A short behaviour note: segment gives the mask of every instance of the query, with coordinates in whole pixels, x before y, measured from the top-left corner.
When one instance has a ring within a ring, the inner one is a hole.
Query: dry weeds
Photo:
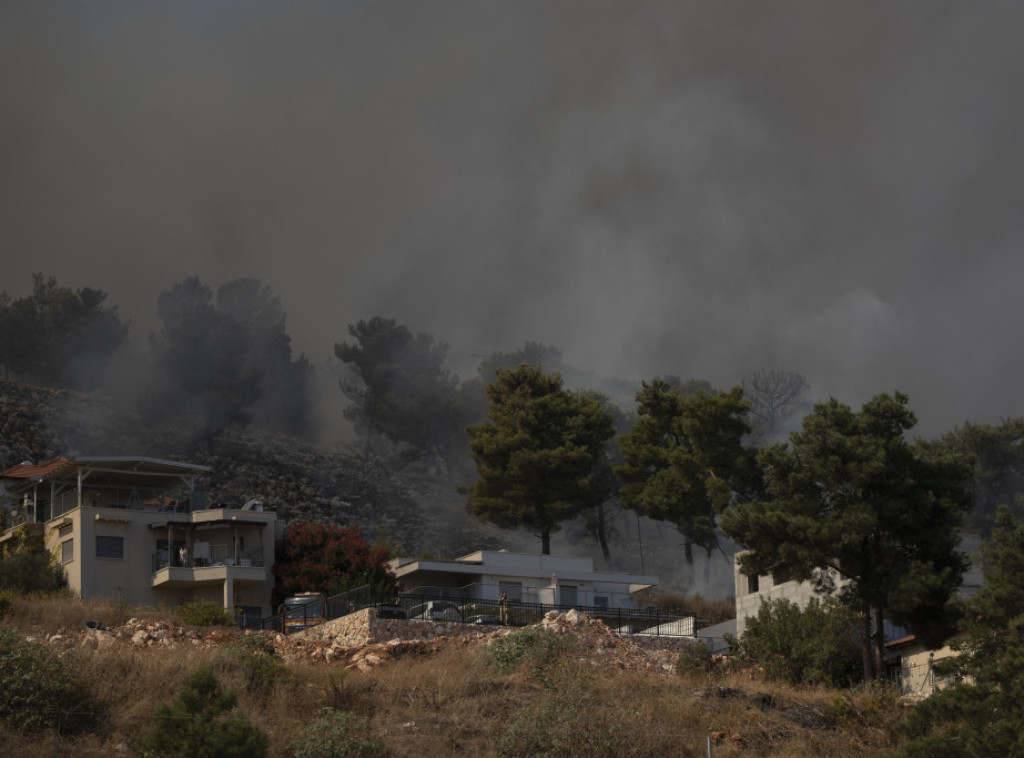
[[[601,665],[601,655],[613,652],[581,637],[564,657],[499,674],[483,644],[467,644],[466,640],[417,648],[417,652],[390,659],[368,672],[347,668],[347,661],[301,658],[286,661],[291,677],[266,695],[248,689],[242,664],[214,641],[192,646],[135,646],[131,644],[53,646],[87,688],[99,717],[95,732],[63,739],[47,734],[26,737],[0,730],[2,756],[33,758],[71,752],[78,756],[132,756],[131,743],[146,730],[156,705],[176,695],[185,676],[199,665],[212,665],[224,687],[238,691],[240,708],[270,737],[272,756],[288,756],[291,739],[326,706],[363,715],[394,756],[482,756],[531,754],[527,741],[538,734],[567,743],[551,755],[706,756],[709,736],[715,740],[714,757],[727,756],[873,756],[896,747],[895,727],[903,716],[885,692],[805,688],[755,681],[740,673],[669,674],[657,667]],[[108,627],[140,615],[140,610],[70,599],[19,600],[3,624],[37,637],[102,617]],[[593,636],[602,629],[585,626]]]

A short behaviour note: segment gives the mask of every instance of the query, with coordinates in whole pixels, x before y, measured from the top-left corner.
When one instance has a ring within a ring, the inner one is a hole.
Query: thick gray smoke
[[[804,373],[815,393],[857,404],[879,391],[906,391],[927,435],[962,423],[1022,414],[1019,385],[1024,353],[1019,337],[1024,152],[1016,144],[1024,110],[1022,24],[1020,3],[874,2],[403,2],[46,3],[30,0],[0,4],[0,234],[5,290],[22,295],[34,270],[58,276],[64,286],[104,288],[140,337],[155,328],[158,292],[192,274],[214,288],[239,277],[258,277],[280,296],[296,348],[319,366],[355,320],[383,314],[452,344],[453,369],[468,378],[481,355],[535,340],[564,347],[567,363],[637,380],[668,372],[729,386],[762,365]]]

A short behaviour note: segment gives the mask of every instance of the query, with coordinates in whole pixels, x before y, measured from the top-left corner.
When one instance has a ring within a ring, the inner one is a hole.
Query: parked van
[[[304,592],[288,597],[283,603],[280,612],[283,617],[282,631],[286,634],[299,631],[323,623],[327,620],[325,598],[321,592]]]

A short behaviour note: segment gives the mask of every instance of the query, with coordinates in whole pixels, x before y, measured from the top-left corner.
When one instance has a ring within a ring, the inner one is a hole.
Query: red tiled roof
[[[0,472],[0,478],[26,479],[46,475],[66,464],[71,460],[61,457],[56,457],[41,464],[19,464],[4,471]]]
[[[896,647],[905,645],[917,640],[916,635],[910,635],[905,637],[885,643],[885,647]]]

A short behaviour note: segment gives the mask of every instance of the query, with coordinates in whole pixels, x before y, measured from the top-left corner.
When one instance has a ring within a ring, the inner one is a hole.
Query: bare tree
[[[745,398],[750,404],[750,413],[755,435],[764,438],[771,436],[781,421],[795,411],[800,405],[809,386],[803,375],[783,370],[762,368],[757,371],[743,376],[741,384]]]

